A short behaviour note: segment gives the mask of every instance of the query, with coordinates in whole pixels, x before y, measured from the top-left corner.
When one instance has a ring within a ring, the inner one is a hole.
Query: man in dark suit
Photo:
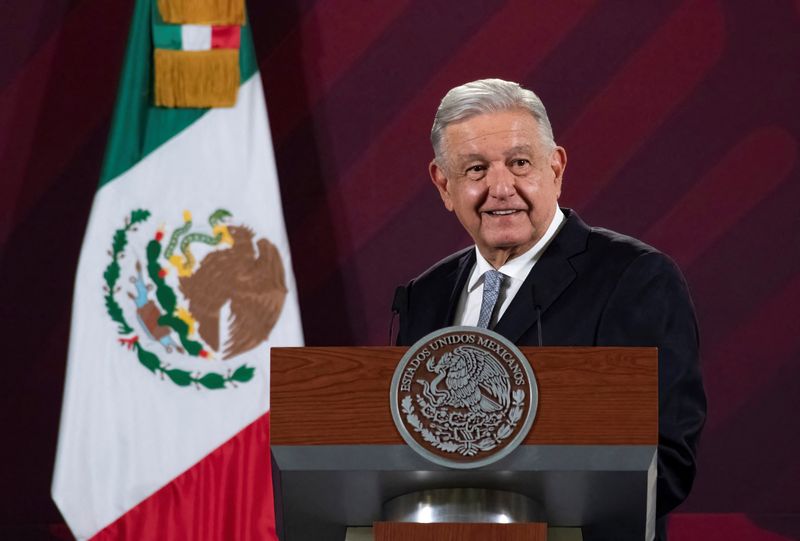
[[[588,227],[573,210],[558,207],[567,152],[555,143],[546,111],[538,96],[514,83],[493,79],[474,82],[451,89],[438,108],[431,136],[435,157],[428,168],[447,210],[453,211],[476,244],[446,258],[399,290],[394,303],[400,314],[399,345],[409,345],[433,330],[452,325],[485,325],[520,345],[579,346],[657,346],[659,350],[659,427],[657,517],[662,518],[688,496],[695,474],[695,450],[705,417],[706,405],[699,364],[698,335],[694,310],[684,278],[672,260],[655,249],[635,239],[605,229]],[[664,539],[664,520],[659,521],[657,538]],[[499,281],[499,292],[487,292]]]

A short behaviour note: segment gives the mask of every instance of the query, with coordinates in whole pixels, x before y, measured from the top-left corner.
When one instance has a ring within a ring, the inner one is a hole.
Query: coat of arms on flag
[[[147,369],[179,385],[210,389],[230,388],[253,379],[254,368],[245,364],[232,367],[226,361],[217,372],[208,366],[216,359],[228,361],[254,348],[267,339],[279,316],[287,293],[281,256],[275,246],[265,238],[257,238],[253,230],[246,226],[229,224],[231,213],[223,208],[211,213],[204,227],[193,222],[191,211],[184,211],[182,224],[169,230],[165,225],[153,227],[150,210],[135,209],[114,233],[109,253],[110,260],[104,271],[104,297],[107,314],[117,325],[120,343],[135,352],[138,361]]]

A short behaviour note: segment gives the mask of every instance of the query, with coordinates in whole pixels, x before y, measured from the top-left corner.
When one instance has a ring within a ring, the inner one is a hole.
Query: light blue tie
[[[496,270],[492,269],[485,272],[484,276],[483,295],[477,327],[488,328],[498,299],[504,276],[503,274]]]

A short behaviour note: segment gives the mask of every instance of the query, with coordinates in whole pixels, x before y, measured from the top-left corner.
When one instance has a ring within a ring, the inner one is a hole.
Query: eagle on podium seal
[[[451,468],[465,469],[482,467],[497,461],[511,453],[526,437],[533,423],[538,403],[538,387],[529,362],[516,346],[500,335],[486,329],[459,326],[445,328],[429,334],[409,348],[396,368],[391,387],[390,405],[394,421],[402,437],[411,448],[430,461]]]

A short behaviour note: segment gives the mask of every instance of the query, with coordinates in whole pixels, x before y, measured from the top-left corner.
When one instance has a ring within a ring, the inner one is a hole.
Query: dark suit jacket
[[[566,222],[536,264],[494,330],[519,345],[537,345],[537,305],[540,309],[543,346],[657,346],[659,350],[659,427],[657,516],[662,517],[687,497],[695,475],[695,451],[705,417],[706,403],[699,362],[696,318],[686,283],[680,271],[671,259],[640,241],[605,229],[588,227],[572,210],[565,209]],[[401,315],[397,345],[410,345],[431,331],[453,324],[454,311],[475,260],[474,248],[470,247],[446,258],[409,283],[395,301]]]

